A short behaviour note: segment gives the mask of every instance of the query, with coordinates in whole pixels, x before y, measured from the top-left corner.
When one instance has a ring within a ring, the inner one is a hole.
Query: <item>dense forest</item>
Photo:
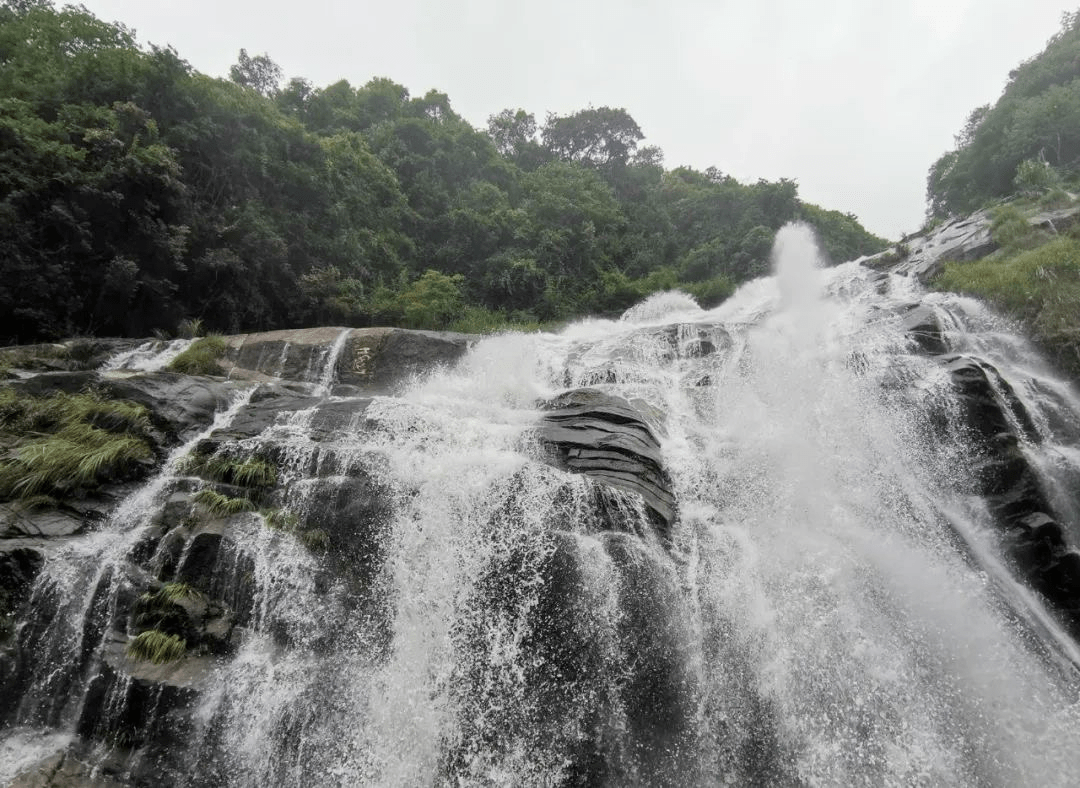
[[[0,339],[9,342],[82,334],[133,336],[172,332],[182,320],[198,320],[208,329],[234,332],[327,323],[475,329],[617,312],[654,290],[682,287],[706,305],[720,302],[740,282],[765,272],[774,232],[786,222],[801,218],[816,227],[827,254],[836,262],[880,250],[885,243],[864,230],[853,216],[802,203],[792,180],[743,184],[717,170],[665,169],[660,149],[643,145],[644,134],[625,109],[594,107],[539,122],[524,110],[503,110],[479,131],[455,113],[447,95],[433,90],[417,98],[389,79],[377,78],[358,88],[344,80],[321,88],[299,77],[285,81],[271,58],[242,51],[227,81],[196,72],[172,47],[140,46],[125,26],[101,21],[81,7],[57,8],[44,0],[0,0]]]
[[[974,108],[956,139],[956,149],[942,155],[929,170],[927,193],[930,217],[942,218],[974,212],[988,202],[1018,193],[1036,194],[1080,177],[1080,10],[1064,14],[1061,28],[1042,51],[1013,70],[1001,97],[993,104]]]

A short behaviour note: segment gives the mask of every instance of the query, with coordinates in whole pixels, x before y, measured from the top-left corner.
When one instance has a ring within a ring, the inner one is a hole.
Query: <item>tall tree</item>
[[[567,116],[549,115],[542,132],[542,136],[545,147],[564,160],[600,167],[615,165],[625,165],[636,150],[638,144],[644,137],[638,125],[625,109],[601,107],[585,109]]]
[[[229,78],[238,85],[252,89],[264,96],[270,97],[276,94],[282,77],[282,69],[266,54],[249,56],[246,50],[242,48],[239,53],[238,62],[230,67]]]

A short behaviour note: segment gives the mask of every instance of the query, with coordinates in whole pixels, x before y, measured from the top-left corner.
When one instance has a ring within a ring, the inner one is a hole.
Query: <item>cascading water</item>
[[[809,231],[789,226],[777,238],[777,275],[750,283],[719,308],[705,312],[680,293],[655,295],[616,321],[586,320],[558,334],[508,335],[481,340],[455,367],[437,372],[399,396],[329,397],[334,369],[325,366],[317,390],[257,429],[208,431],[218,450],[273,458],[279,473],[272,503],[298,525],[272,530],[268,513],[240,513],[210,527],[222,546],[200,574],[184,573],[182,561],[143,561],[163,581],[184,576],[235,617],[228,654],[204,666],[184,713],[154,711],[176,727],[156,750],[106,739],[97,745],[117,784],[238,785],[1080,785],[1077,622],[1052,569],[1075,560],[1065,547],[1027,562],[1014,540],[1018,495],[986,480],[995,469],[987,447],[1007,430],[1011,463],[999,477],[1024,486],[1026,500],[1071,543],[1080,545],[1080,400],[1005,323],[971,299],[923,292],[912,280],[850,264],[821,269]],[[9,778],[30,759],[26,724],[10,730],[0,752],[0,775]],[[35,719],[34,754],[70,741],[62,714],[56,723]],[[1002,403],[992,434],[981,436],[969,420],[974,401]],[[56,708],[80,705],[83,682],[55,691]],[[57,615],[77,630],[88,613],[73,601]],[[985,380],[980,400],[958,381]],[[43,697],[45,673],[21,700]],[[347,341],[344,332],[326,354],[337,359]]]

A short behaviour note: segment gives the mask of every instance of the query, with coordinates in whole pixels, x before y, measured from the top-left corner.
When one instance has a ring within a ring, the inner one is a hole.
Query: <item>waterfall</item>
[[[747,284],[717,309],[703,310],[681,292],[654,295],[616,320],[585,320],[556,333],[498,335],[478,341],[456,365],[434,371],[394,395],[357,393],[334,379],[349,331],[329,345],[314,393],[267,384],[183,448],[272,459],[279,474],[262,511],[174,527],[190,552],[202,534],[217,550],[197,571],[167,556],[168,535],[141,557],[131,526],[186,503],[169,466],[103,529],[80,540],[71,555],[48,563],[33,593],[51,596],[58,625],[73,633],[118,600],[77,578],[107,571],[135,586],[143,575],[195,584],[233,627],[221,654],[188,656],[170,673],[131,669],[136,689],[113,689],[99,716],[127,716],[136,690],[160,692],[142,718],[157,733],[130,741],[94,733],[119,729],[106,718],[83,724],[94,660],[63,681],[59,652],[24,624],[21,647],[33,650],[40,670],[20,692],[22,713],[0,733],[0,782],[64,747],[117,784],[231,785],[1080,785],[1080,627],[1073,601],[1080,531],[1080,397],[1008,323],[971,298],[925,291],[912,279],[851,263],[823,268],[809,229],[792,225],[777,236],[774,275]],[[295,525],[271,528],[272,510],[288,513]],[[265,422],[244,411],[281,405]]]

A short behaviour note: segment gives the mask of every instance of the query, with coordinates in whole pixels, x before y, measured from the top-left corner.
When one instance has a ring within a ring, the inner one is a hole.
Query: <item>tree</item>
[[[542,133],[544,145],[559,158],[598,167],[626,164],[644,136],[637,124],[625,109],[601,107],[583,110],[568,116],[549,114]]]
[[[513,110],[504,108],[499,114],[488,116],[488,132],[500,154],[508,158],[514,158],[522,154],[530,143],[534,143],[538,127],[534,115],[522,109]]]
[[[249,56],[246,50],[242,48],[239,53],[238,62],[230,67],[229,78],[235,83],[243,87],[251,89],[266,97],[274,96],[278,90],[278,86],[282,77],[282,70],[267,54],[257,55],[253,57]]]

